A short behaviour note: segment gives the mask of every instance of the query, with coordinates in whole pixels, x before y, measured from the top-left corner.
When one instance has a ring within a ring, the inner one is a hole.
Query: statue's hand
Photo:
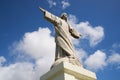
[[[80,35],[76,30],[72,29],[70,29],[70,32],[73,37],[77,39],[81,36]]]
[[[39,8],[45,15],[46,10],[40,7]]]

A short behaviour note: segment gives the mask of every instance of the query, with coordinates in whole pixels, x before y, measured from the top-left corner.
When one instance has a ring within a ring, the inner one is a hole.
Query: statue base
[[[52,69],[42,76],[41,76],[40,80],[96,80],[96,74],[95,73],[85,69],[82,67],[77,66],[67,62],[61,62],[61,63],[52,68]]]

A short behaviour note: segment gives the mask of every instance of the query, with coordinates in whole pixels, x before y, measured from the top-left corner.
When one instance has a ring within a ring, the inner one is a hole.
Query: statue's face
[[[65,16],[61,19],[65,19],[63,20],[67,21],[67,16]]]
[[[63,20],[67,21],[67,15],[68,14],[64,13],[61,15],[61,19],[65,19]]]

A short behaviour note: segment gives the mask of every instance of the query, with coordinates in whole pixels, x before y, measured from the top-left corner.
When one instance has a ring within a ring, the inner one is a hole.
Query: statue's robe
[[[80,63],[74,50],[74,48],[70,38],[72,37],[70,36],[76,37],[74,38],[79,38],[79,36],[80,36],[78,32],[77,32],[73,29],[72,29],[68,23],[64,20],[46,11],[44,14],[45,18],[54,25],[55,31],[55,37],[56,47],[55,62],[59,63],[59,62],[67,60],[64,58],[70,59],[66,61],[68,61],[74,64],[81,66],[81,63]]]

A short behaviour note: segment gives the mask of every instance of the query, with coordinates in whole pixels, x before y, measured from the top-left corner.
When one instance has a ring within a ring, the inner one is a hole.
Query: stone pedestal
[[[72,63],[65,62],[63,62],[59,64],[53,68],[48,72],[42,76],[41,76],[40,80],[96,80],[96,74],[95,73],[85,69],[83,67],[79,67],[75,65],[70,64]]]

